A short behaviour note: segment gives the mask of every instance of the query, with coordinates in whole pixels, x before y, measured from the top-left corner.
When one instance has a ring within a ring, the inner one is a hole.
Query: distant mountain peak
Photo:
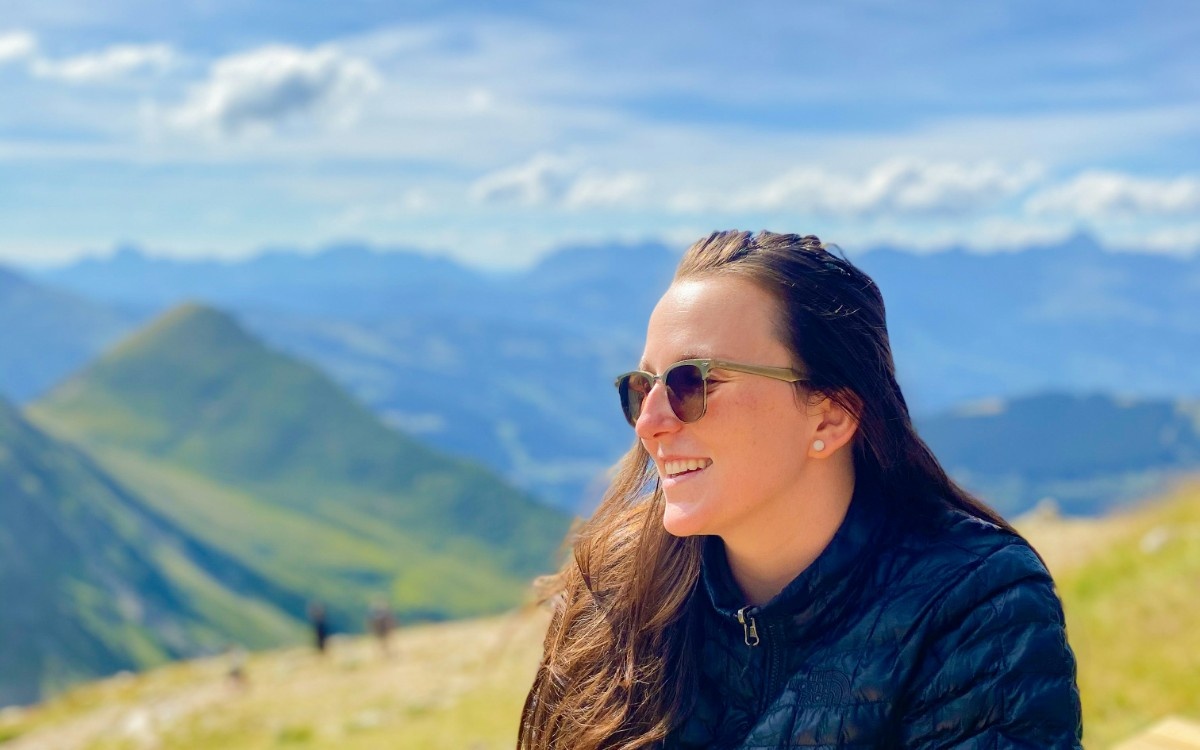
[[[210,305],[197,301],[188,301],[179,304],[162,314],[146,331],[161,334],[171,333],[177,329],[186,328],[190,329],[199,326],[219,326],[227,330],[243,330],[232,316]]]
[[[218,358],[233,352],[263,347],[232,315],[203,303],[191,301],[175,306],[160,316],[143,329],[135,333],[112,349],[99,362],[111,363],[138,353],[153,352],[152,358],[160,360],[160,352],[187,350],[191,352],[206,351]],[[163,359],[169,362],[174,356]]]

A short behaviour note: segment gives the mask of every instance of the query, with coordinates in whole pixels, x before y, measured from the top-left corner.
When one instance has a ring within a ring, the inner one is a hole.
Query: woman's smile
[[[705,469],[713,462],[709,459],[705,458],[694,459],[684,459],[668,460],[663,463],[663,472],[666,477],[674,478],[682,475],[695,473]]]

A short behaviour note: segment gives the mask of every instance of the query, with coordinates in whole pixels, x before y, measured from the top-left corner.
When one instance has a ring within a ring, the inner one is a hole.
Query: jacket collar
[[[754,608],[754,616],[768,619],[789,618],[797,625],[806,626],[840,608],[835,605],[842,595],[858,587],[850,585],[879,544],[887,525],[888,506],[875,484],[858,481],[846,515],[831,541],[815,560],[778,594],[761,607]],[[711,536],[705,539],[702,568],[703,585],[712,606],[720,615],[737,620],[737,611],[746,605],[743,595],[733,578],[727,561],[723,542],[719,537]]]

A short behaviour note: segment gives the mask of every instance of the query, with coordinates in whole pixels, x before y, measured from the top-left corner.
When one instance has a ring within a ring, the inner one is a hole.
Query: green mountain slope
[[[0,400],[0,645],[0,706],[31,701],[68,683],[124,669],[144,667],[174,658],[219,650],[232,640],[259,648],[296,639],[301,625],[282,611],[290,605],[297,610],[304,604],[161,518],[81,455],[32,427],[10,406]]]
[[[411,614],[428,617],[458,616],[500,610],[521,599],[532,576],[551,568],[568,519],[507,485],[480,467],[439,454],[390,429],[316,370],[265,348],[228,316],[209,308],[188,304],[170,312],[59,387],[29,410],[32,417],[52,432],[77,442],[166,516],[276,582],[327,601],[343,620],[357,626],[368,599],[383,594]]]

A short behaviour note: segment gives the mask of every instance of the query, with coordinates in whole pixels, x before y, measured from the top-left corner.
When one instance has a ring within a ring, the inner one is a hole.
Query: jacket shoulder
[[[886,609],[888,621],[909,623],[904,629],[910,638],[918,632],[930,635],[961,627],[969,612],[984,606],[995,611],[993,621],[1037,621],[1063,627],[1065,617],[1049,571],[1026,540],[1010,531],[957,510],[947,510],[931,523],[905,530],[880,557],[875,585],[886,594],[880,604]]]
[[[899,537],[891,552],[897,574],[914,582],[942,582],[951,588],[969,579],[978,584],[982,578],[1006,584],[1029,579],[1052,580],[1041,559],[1025,539],[1011,531],[958,510],[945,510],[925,525],[911,527]]]
[[[902,577],[913,587],[923,585],[924,594],[910,603],[909,614],[924,624],[914,644],[919,655],[909,685],[908,711],[904,719],[906,747],[955,747],[959,746],[1077,748],[1081,731],[1079,697],[1075,682],[1075,660],[1067,641],[1062,607],[1049,572],[1031,546],[1017,534],[957,511],[950,511],[942,523],[910,536],[897,547],[897,559],[912,564]]]

